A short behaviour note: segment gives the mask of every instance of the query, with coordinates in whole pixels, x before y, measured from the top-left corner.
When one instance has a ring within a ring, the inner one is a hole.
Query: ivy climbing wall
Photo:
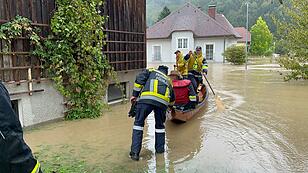
[[[103,53],[107,56],[110,63],[113,67],[115,71],[129,71],[146,68],[146,0],[106,0],[104,6],[101,10],[102,14],[109,16],[105,26],[103,26],[106,33],[106,44],[103,48]],[[31,79],[39,81],[43,78],[47,77],[45,72],[41,68],[41,63],[38,58],[30,55],[31,50],[34,49],[30,46],[28,38],[23,37],[15,39],[8,45],[2,40],[0,40],[0,80],[7,82],[21,83],[29,80],[29,71],[31,74]],[[41,29],[41,37],[46,38],[48,35],[50,30],[49,23],[55,9],[55,0],[0,0],[0,25],[5,23],[15,18],[16,15],[27,17],[33,22],[32,25]],[[8,51],[4,51],[5,46],[9,48]]]
[[[31,73],[30,77],[34,80],[40,81],[42,77],[46,77],[45,73],[41,70],[41,63],[38,58],[31,56],[30,53],[33,48],[30,45],[29,39],[23,36],[13,40],[9,45],[1,39],[0,42],[0,80],[7,82],[13,82],[20,83],[29,80],[29,73]],[[55,8],[55,0],[0,0],[0,25],[14,19],[16,15],[27,17],[32,21],[32,25],[40,29],[42,37],[47,37],[49,30],[49,23]],[[6,46],[9,50],[4,51]]]

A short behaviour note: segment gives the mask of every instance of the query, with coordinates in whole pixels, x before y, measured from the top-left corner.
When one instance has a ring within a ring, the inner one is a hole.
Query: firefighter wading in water
[[[13,109],[11,103],[8,92],[0,80],[0,173],[41,173],[40,167],[40,163],[36,160],[34,158],[32,154],[31,150],[25,142],[23,138],[23,131],[20,122]]]
[[[135,82],[134,86],[133,95],[131,98],[131,102],[133,103],[137,101],[136,108],[136,113],[132,136],[132,142],[130,154],[131,159],[138,161],[139,159],[139,155],[142,145],[143,132],[144,124],[145,120],[150,113],[154,110],[155,122],[155,147],[156,153],[163,153],[165,150],[165,128],[164,124],[166,119],[166,111],[169,106],[173,105],[175,98],[174,93],[171,82],[168,76],[168,67],[164,66],[159,66],[157,70],[153,69],[149,69],[145,70],[137,76]]]

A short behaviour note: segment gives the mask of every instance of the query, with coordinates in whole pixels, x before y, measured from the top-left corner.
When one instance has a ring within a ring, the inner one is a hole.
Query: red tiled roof
[[[232,36],[238,38],[242,37],[234,30],[234,28],[225,17],[224,15],[216,13],[216,17],[214,19],[190,3],[186,3],[183,7],[173,12],[165,18],[147,29],[147,38],[150,39],[169,38],[173,31],[192,31],[195,37],[204,37],[225,36]]]
[[[247,31],[245,27],[235,27],[234,30],[239,33],[242,38],[239,40],[238,41],[238,42],[242,42],[242,43],[246,42],[246,31]],[[249,31],[248,32],[248,42],[251,42],[251,35]]]

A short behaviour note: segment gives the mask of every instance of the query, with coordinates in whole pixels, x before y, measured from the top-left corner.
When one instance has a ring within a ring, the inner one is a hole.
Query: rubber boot
[[[141,150],[142,140],[143,135],[143,131],[139,130],[135,130],[134,128],[132,136],[132,142],[130,156],[133,159],[131,160],[135,160],[138,161],[139,159],[139,154]]]
[[[165,133],[155,133],[155,147],[156,153],[164,153],[165,149]]]

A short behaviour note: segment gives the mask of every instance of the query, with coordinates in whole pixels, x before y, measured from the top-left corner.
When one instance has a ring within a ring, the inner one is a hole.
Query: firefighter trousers
[[[164,125],[166,118],[166,110],[154,105],[142,103],[138,103],[137,106],[137,110],[134,124],[133,128],[132,139],[131,152],[132,152],[139,155],[142,145],[143,131],[145,120],[149,114],[153,111],[154,111],[155,119],[155,149],[157,153],[163,153],[165,150],[165,125]]]

